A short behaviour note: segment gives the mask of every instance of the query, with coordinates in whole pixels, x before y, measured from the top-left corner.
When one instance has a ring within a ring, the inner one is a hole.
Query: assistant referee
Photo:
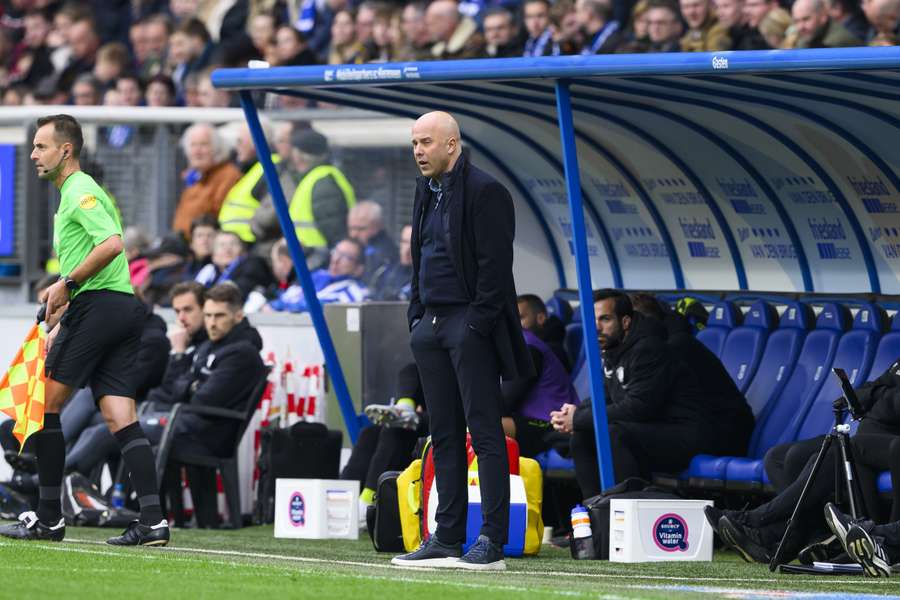
[[[54,222],[53,246],[59,258],[61,276],[39,299],[46,304],[49,351],[46,360],[45,411],[44,428],[35,436],[39,483],[38,511],[22,513],[19,522],[0,528],[0,535],[13,539],[62,541],[66,531],[61,512],[61,494],[66,450],[58,414],[74,390],[89,384],[109,428],[118,442],[140,505],[140,519],[130,524],[122,535],[107,540],[112,545],[166,545],[169,540],[169,528],[161,510],[154,458],[147,438],[136,419],[134,384],[130,375],[138,349],[145,308],[134,296],[123,248],[123,233],[116,206],[102,188],[80,168],[79,157],[84,142],[80,124],[70,115],[54,115],[38,119],[31,156],[39,178],[53,182],[60,189],[61,201]]]

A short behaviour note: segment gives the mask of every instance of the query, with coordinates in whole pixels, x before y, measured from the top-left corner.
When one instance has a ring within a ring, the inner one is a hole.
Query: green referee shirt
[[[68,275],[81,264],[95,247],[114,235],[123,236],[123,230],[114,203],[92,177],[78,170],[66,179],[61,189],[61,203],[55,216],[53,245],[60,262],[60,274]],[[132,294],[129,268],[123,251],[100,271],[80,284],[79,289],[71,297],[88,290],[109,290]]]

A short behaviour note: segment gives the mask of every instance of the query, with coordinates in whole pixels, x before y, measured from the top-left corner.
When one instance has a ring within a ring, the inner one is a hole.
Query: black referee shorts
[[[132,373],[135,363],[146,313],[145,307],[131,294],[106,290],[91,290],[80,293],[71,303],[60,321],[60,330],[47,356],[45,367],[46,377],[77,389],[87,384],[91,386],[95,401],[107,395],[113,395],[135,398],[136,388]]]

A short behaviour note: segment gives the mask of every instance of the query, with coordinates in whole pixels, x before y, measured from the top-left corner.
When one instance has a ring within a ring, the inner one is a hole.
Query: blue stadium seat
[[[728,335],[734,327],[740,325],[742,315],[740,311],[732,302],[724,301],[714,304],[705,328],[697,334],[697,339],[703,343],[717,356],[721,356]]]
[[[798,414],[805,414],[817,395],[825,380],[835,356],[840,338],[850,322],[850,311],[842,305],[830,303],[824,305],[817,319],[817,328],[807,335],[796,363],[787,382],[765,416],[762,423],[758,423],[754,439],[755,446],[753,456],[749,458],[737,458],[730,461],[726,468],[726,489],[745,490],[762,488],[763,464],[761,458],[769,448],[780,443],[794,440],[800,423],[792,423]],[[761,369],[757,377],[763,376]]]
[[[555,316],[565,325],[567,325],[572,322],[573,314],[573,310],[570,304],[565,300],[556,296],[553,296],[544,303],[547,309],[548,315]]]
[[[893,318],[891,329],[883,335],[879,343],[872,365],[869,376],[870,380],[875,379],[883,373],[895,362],[900,358],[900,311]]]
[[[764,301],[760,300],[752,304],[744,317],[743,325],[732,329],[725,341],[720,357],[721,361],[741,392],[745,392],[752,380],[760,361],[770,333],[778,321],[778,314],[774,307]]]
[[[797,427],[794,439],[805,440],[827,433],[834,421],[832,406],[833,401],[842,395],[838,380],[829,372],[831,367],[838,367],[846,371],[852,384],[858,386],[869,379],[869,373],[887,317],[880,308],[868,304],[861,307],[854,318],[852,329],[840,338],[834,361],[825,377],[825,381],[815,399],[809,406],[804,414],[798,413],[788,428]]]
[[[574,460],[562,457],[556,450],[551,448],[551,449],[541,453],[535,456],[535,460],[539,463],[544,473],[558,476],[568,472],[574,472]]]
[[[761,436],[762,426],[774,400],[779,396],[790,376],[808,331],[815,321],[815,314],[808,304],[788,303],[780,319],[780,328],[770,334],[754,377],[745,394],[747,400],[757,420],[756,426],[749,448],[749,456],[757,459],[760,455],[756,451],[756,440]],[[686,471],[682,473],[681,479],[687,479],[691,487],[716,488],[724,484],[727,465],[733,457],[719,457],[708,455],[699,455],[694,458]]]
[[[583,325],[579,322],[566,325],[563,343],[563,347],[569,360],[569,364],[572,365],[572,374],[576,372],[584,360],[583,337]]]

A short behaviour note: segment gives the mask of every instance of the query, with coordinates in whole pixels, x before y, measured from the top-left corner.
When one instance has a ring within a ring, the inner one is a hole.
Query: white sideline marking
[[[118,556],[133,556],[156,559],[161,558],[152,554],[158,552],[203,554],[215,556],[228,556],[267,559],[316,564],[356,566],[369,568],[377,567],[400,571],[443,572],[461,572],[452,569],[418,568],[404,568],[385,563],[337,560],[274,554],[233,551],[173,546],[159,548],[149,548],[147,554],[139,553],[126,553],[107,551],[93,551],[71,548],[72,551]],[[777,583],[788,587],[794,582],[809,583],[807,578],[792,580],[769,578],[686,577],[642,574],[608,573],[592,573],[530,569],[526,571],[489,571],[490,575],[534,575],[556,577],[571,577],[605,579],[634,579],[685,582],[752,583]],[[859,577],[851,579],[827,579],[828,583],[866,585],[889,585],[891,580]],[[106,546],[105,542],[71,538],[66,538],[64,543],[74,543]],[[52,549],[65,550],[66,546],[46,546]],[[410,579],[410,581],[426,581],[423,579]],[[390,580],[398,580],[394,576]]]

